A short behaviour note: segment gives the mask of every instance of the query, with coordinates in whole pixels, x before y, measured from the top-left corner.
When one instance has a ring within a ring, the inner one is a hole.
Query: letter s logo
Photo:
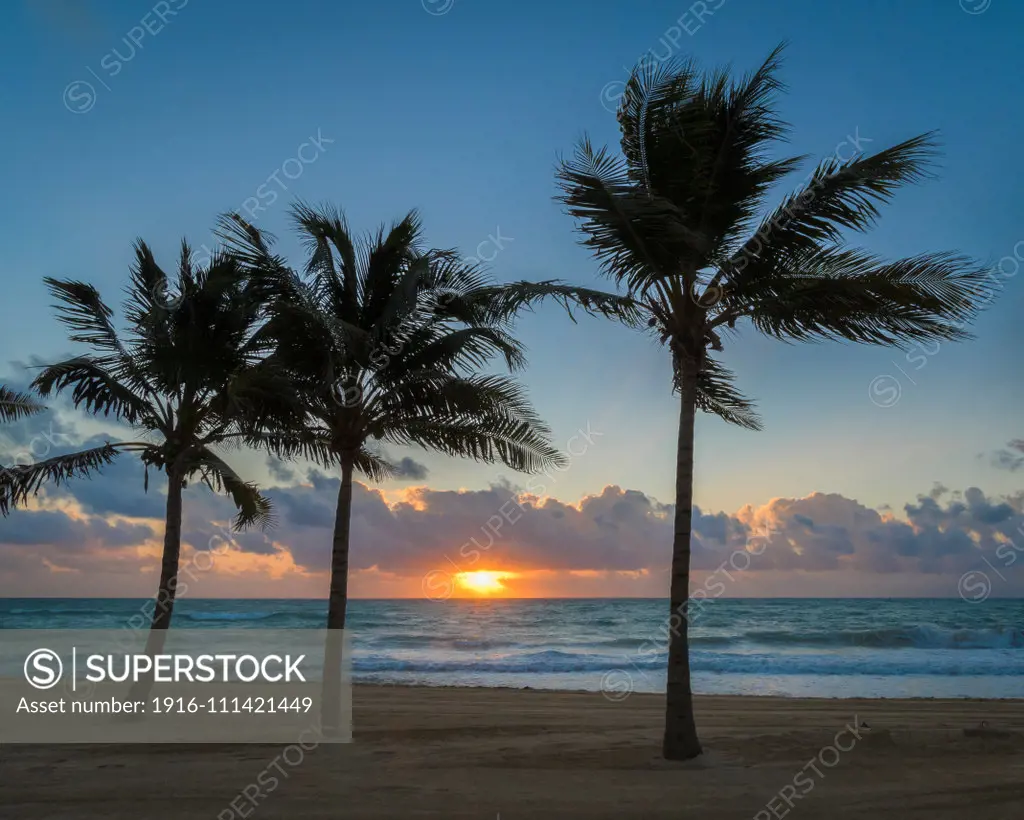
[[[42,690],[50,689],[58,683],[63,671],[62,663],[57,653],[49,649],[42,648],[32,651],[25,660],[24,670],[26,679],[34,688]]]

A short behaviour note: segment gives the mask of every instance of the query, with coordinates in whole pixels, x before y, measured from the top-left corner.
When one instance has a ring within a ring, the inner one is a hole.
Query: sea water
[[[691,616],[690,639],[694,689],[701,693],[837,697],[945,697],[1024,698],[1024,600],[992,599],[974,605],[958,599],[722,599],[704,602]],[[353,638],[353,677],[357,681],[442,686],[489,686],[595,690],[653,692],[664,691],[667,641],[672,625],[667,601],[652,599],[454,599],[442,602],[422,600],[350,600],[347,626]],[[326,626],[325,600],[206,600],[182,598],[174,611],[174,628],[318,629]],[[133,628],[153,604],[133,599],[7,599],[0,599],[0,629]]]

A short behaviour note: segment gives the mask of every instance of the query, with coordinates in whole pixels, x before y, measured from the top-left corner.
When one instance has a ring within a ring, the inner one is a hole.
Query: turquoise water
[[[959,600],[720,599],[708,602],[692,617],[691,640],[694,687],[698,692],[827,697],[953,697],[1024,698],[1024,600],[990,600],[975,605]],[[663,691],[668,601],[647,599],[561,599],[557,600],[357,600],[350,602],[348,626],[354,641],[353,670],[356,681],[435,685],[499,686],[620,691]],[[146,601],[127,599],[0,599],[0,629],[129,628],[141,623]],[[179,601],[174,615],[176,628],[322,628],[325,622],[326,602],[306,600],[185,600]]]

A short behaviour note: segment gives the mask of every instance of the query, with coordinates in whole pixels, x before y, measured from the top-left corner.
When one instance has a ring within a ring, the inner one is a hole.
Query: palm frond
[[[0,385],[0,421],[11,422],[44,412],[46,407],[35,400],[31,395],[14,391]]]
[[[386,234],[381,229],[374,242],[367,248],[367,260],[361,283],[362,289],[361,315],[364,323],[372,322],[377,324],[401,279],[411,263],[421,256],[422,250],[420,244],[422,224],[418,213],[414,210],[392,225]]]
[[[377,429],[380,438],[402,445],[414,444],[438,450],[449,455],[467,457],[486,462],[501,461],[514,469],[529,472],[564,463],[564,455],[551,446],[549,429],[537,415],[522,386],[511,378],[495,375],[474,375],[462,377],[439,371],[434,373],[408,377],[398,390],[386,396]]]
[[[752,430],[762,430],[762,423],[755,410],[755,405],[738,391],[733,385],[734,373],[707,356],[697,380],[697,408],[705,412],[718,416],[729,423]]]
[[[402,321],[408,319],[421,306],[422,294],[430,276],[431,256],[424,254],[409,259],[374,322],[373,342],[378,345],[387,343],[396,332],[400,334]]]
[[[60,280],[50,277],[43,277],[45,283],[57,302],[54,306],[59,320],[70,329],[69,341],[83,343],[109,354],[125,356],[126,352],[112,323],[113,312],[102,300],[98,291],[91,285],[76,280]]]
[[[154,410],[146,399],[121,382],[94,359],[87,356],[80,356],[45,367],[31,384],[44,398],[71,388],[72,401],[76,407],[82,407],[90,413],[108,415],[113,414],[131,424],[149,421],[156,427]]]
[[[557,466],[565,466],[566,456],[555,448],[527,422],[497,416],[455,421],[441,421],[429,418],[409,420],[393,441],[402,444],[417,444],[454,457],[464,457],[487,463],[501,462],[517,471],[533,473]]]
[[[392,478],[397,474],[395,466],[380,454],[371,451],[364,447],[357,453],[354,464],[354,469],[364,475],[372,481],[379,482]]]
[[[273,254],[272,247],[276,239],[270,232],[259,229],[235,211],[229,211],[218,217],[215,235],[221,242],[226,253],[246,267],[251,268],[272,268],[280,259]]]
[[[496,355],[502,356],[508,369],[516,371],[525,367],[526,361],[522,344],[509,334],[499,329],[488,327],[463,327],[438,334],[421,345],[408,344],[405,355],[395,359],[382,372],[382,378],[389,379],[401,374],[419,371],[429,371],[439,368],[446,370],[481,369]]]
[[[424,283],[425,289],[431,293],[466,294],[486,288],[490,284],[483,265],[477,262],[470,262],[462,258],[456,250],[448,249],[432,249],[424,255],[429,258],[430,263]]]
[[[318,293],[332,305],[342,320],[354,325],[359,323],[359,288],[360,276],[355,245],[346,219],[342,211],[328,204],[315,208],[298,201],[291,210],[293,220],[302,234],[303,243],[309,253],[306,272],[314,277],[314,284]]]
[[[780,206],[766,216],[758,229],[728,261],[727,276],[747,279],[772,275],[794,260],[805,256],[823,246],[840,242],[844,228],[864,232],[875,224],[880,215],[879,206],[891,200],[899,188],[927,178],[929,165],[938,153],[934,132],[920,135],[869,156],[851,158],[844,162],[833,156],[820,163],[807,183],[785,198]]]
[[[118,453],[118,446],[109,443],[104,446],[51,458],[28,465],[19,465],[8,468],[0,467],[0,515],[7,516],[11,510],[25,505],[30,497],[36,496],[44,483],[51,483],[58,487],[72,479],[89,477],[104,466],[112,463]]]
[[[736,293],[751,306],[748,315],[757,330],[781,340],[838,339],[864,343],[901,346],[913,341],[969,339],[966,324],[993,296],[997,287],[992,273],[965,257],[948,253],[932,253],[886,263],[857,250],[823,250],[795,264],[791,274],[748,285]],[[716,324],[726,320],[728,314],[716,319]]]
[[[480,303],[484,308],[486,319],[492,322],[506,322],[523,310],[531,310],[537,304],[549,299],[562,305],[574,321],[573,308],[578,309],[587,314],[617,320],[629,326],[639,327],[646,315],[633,298],[613,293],[569,285],[559,280],[546,280],[534,282],[524,280],[474,291],[467,297]]]
[[[275,431],[265,431],[242,433],[237,434],[237,438],[246,446],[255,449],[264,449],[277,458],[287,460],[304,459],[325,467],[338,463],[338,456],[334,449],[331,435],[326,430],[305,426],[297,426],[293,429],[282,429]]]
[[[622,150],[629,169],[629,177],[636,186],[668,200],[676,207],[679,220],[703,240],[699,256],[678,253],[677,261],[684,271],[698,267],[697,258],[718,258],[720,249],[730,244],[752,220],[770,186],[795,167],[796,159],[769,160],[769,147],[782,139],[789,127],[777,116],[776,93],[783,87],[777,76],[783,48],[780,44],[755,72],[732,84],[727,71],[721,70],[700,76],[693,62],[666,61],[656,64],[642,63],[635,69],[625,89],[618,115],[622,136]]]
[[[271,501],[261,494],[255,484],[245,482],[230,466],[208,448],[202,448],[191,456],[187,464],[188,473],[199,473],[201,480],[214,492],[227,492],[238,510],[238,514],[234,525],[235,529],[244,529],[256,524],[265,530],[275,525]]]
[[[695,259],[707,248],[707,240],[689,226],[685,215],[675,203],[638,185],[632,180],[627,163],[611,156],[606,147],[596,150],[585,137],[577,147],[572,159],[560,161],[557,173],[558,182],[563,192],[558,198],[578,221],[586,238],[582,244],[591,249],[607,275],[628,287],[631,292],[645,290],[653,279],[678,273],[680,258]]]

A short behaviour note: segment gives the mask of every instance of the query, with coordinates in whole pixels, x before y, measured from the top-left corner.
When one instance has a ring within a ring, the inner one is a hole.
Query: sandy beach
[[[659,759],[661,696],[636,694],[616,704],[598,694],[531,690],[449,689],[359,686],[354,695],[355,742],[349,746],[290,746],[6,746],[0,749],[0,802],[5,817],[55,820],[199,818],[463,818],[473,820],[559,818],[866,818],[1019,818],[1024,799],[1024,705],[1020,701],[826,700],[711,696],[697,698],[697,713],[707,752],[700,761],[678,764]]]

